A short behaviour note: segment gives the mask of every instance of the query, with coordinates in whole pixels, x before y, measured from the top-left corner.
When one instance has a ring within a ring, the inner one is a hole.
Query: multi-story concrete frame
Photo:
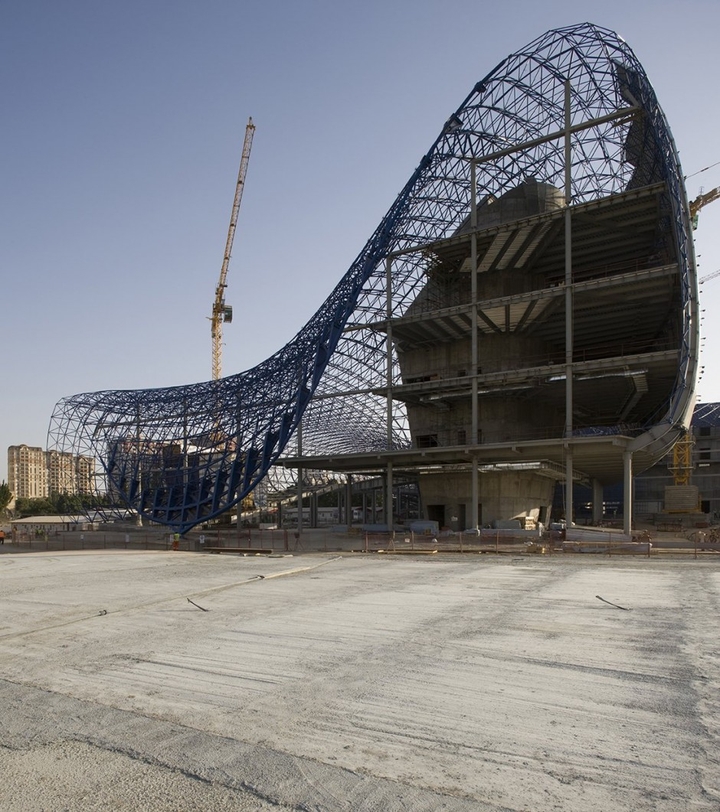
[[[634,468],[644,470],[668,450],[690,420],[697,361],[697,294],[686,198],[669,133],[656,102],[638,69],[611,57],[604,69],[614,77],[615,111],[586,97],[596,77],[572,80],[579,65],[598,70],[598,54],[576,53],[569,60],[555,31],[553,77],[540,73],[538,89],[527,89],[531,69],[523,60],[524,110],[535,106],[542,88],[543,113],[555,106],[559,126],[553,132],[528,137],[481,155],[470,158],[470,212],[451,235],[391,252],[386,259],[384,319],[350,327],[357,333],[370,329],[386,336],[387,370],[385,383],[388,435],[399,413],[407,415],[414,447],[387,455],[389,479],[393,466],[417,470],[427,517],[457,528],[510,517],[547,518],[555,480],[564,480],[568,519],[572,519],[572,482],[593,485],[596,519],[602,508],[602,486],[622,481],[629,496]],[[294,463],[369,471],[376,467],[367,454],[341,460],[304,457]],[[622,132],[622,152],[612,184],[596,167],[611,154],[607,128]],[[465,118],[459,112],[450,124],[462,130]],[[548,62],[533,53],[532,59],[549,69]],[[505,126],[516,111],[505,108]],[[633,516],[625,511],[626,531]],[[497,186],[497,175],[511,180]]]
[[[480,445],[487,463],[480,466],[478,521],[528,517],[547,521],[556,479],[574,479],[608,485],[623,479],[623,455],[618,452],[649,416],[661,409],[678,366],[679,301],[677,257],[669,243],[660,241],[663,184],[651,184],[575,207],[565,207],[561,190],[530,179],[496,200],[486,200],[478,207],[474,227],[465,222],[453,238],[421,248],[428,259],[427,284],[410,307],[390,325],[403,379],[391,395],[405,402],[415,447],[431,447]],[[453,471],[427,472],[419,478],[428,516],[456,528],[466,527],[472,508],[472,483],[460,456]],[[565,257],[568,218],[573,239],[570,257]],[[566,324],[571,323],[572,349],[567,353]],[[656,452],[638,454],[644,468]],[[554,449],[547,448],[549,438],[566,438],[571,442],[553,442]],[[570,283],[564,279],[568,260]]]
[[[149,518],[183,530],[223,512],[253,490],[285,453],[287,466],[387,475],[386,505],[391,502],[393,477],[400,471],[424,477],[462,475],[461,494],[435,495],[447,521],[465,508],[464,524],[474,527],[482,520],[519,513],[542,514],[546,491],[539,478],[563,477],[570,495],[574,479],[600,484],[622,478],[629,495],[633,474],[663,454],[690,421],[697,362],[697,301],[694,257],[682,173],[667,123],[642,67],[626,43],[612,32],[585,23],[547,33],[508,58],[476,84],[445,125],[357,259],[308,324],[279,352],[249,371],[216,381],[166,389],[87,393],[62,400],[54,410],[49,435],[56,450],[97,457],[103,464],[106,489]],[[147,477],[140,448],[149,443],[178,448],[183,459],[167,458]],[[107,453],[122,437],[138,447],[116,471]],[[449,415],[458,425],[430,430],[432,407]],[[424,342],[444,343],[448,365],[422,349]],[[534,182],[545,203],[533,209],[527,192]],[[503,485],[495,496],[482,486],[490,473]],[[425,312],[436,287],[449,289]]]

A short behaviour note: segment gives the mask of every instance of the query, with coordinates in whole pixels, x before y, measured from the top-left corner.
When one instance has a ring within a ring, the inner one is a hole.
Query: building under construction
[[[546,521],[556,483],[564,483],[570,521],[574,482],[593,488],[596,517],[602,507],[602,486],[622,482],[630,506],[633,474],[660,460],[688,425],[693,406],[698,350],[697,286],[688,201],[671,132],[643,69],[627,44],[614,33],[587,23],[547,33],[509,57],[477,83],[450,117],[361,253],[306,327],[278,353],[248,372],[185,387],[85,394],[61,400],[53,415],[49,434],[53,448],[96,457],[106,476],[99,486],[148,518],[184,531],[221,513],[255,489],[278,463],[300,472],[300,488],[308,469],[358,477],[384,477],[385,505],[392,506],[393,486],[399,479],[418,481],[424,517],[458,530],[504,520]]]

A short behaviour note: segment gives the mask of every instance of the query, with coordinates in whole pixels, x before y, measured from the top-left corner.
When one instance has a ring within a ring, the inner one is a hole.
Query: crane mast
[[[246,129],[242,153],[224,255],[218,283],[216,288],[211,319],[212,353],[212,379],[217,381],[221,376],[222,362],[222,323],[232,321],[232,307],[225,303],[225,289],[227,285],[227,276],[237,222],[245,181],[255,127],[250,117]]]

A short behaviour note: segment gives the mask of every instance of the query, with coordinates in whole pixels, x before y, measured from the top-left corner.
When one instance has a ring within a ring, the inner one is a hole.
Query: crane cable
[[[720,161],[717,162],[689,175],[685,175],[682,180],[686,180],[704,172],[716,166],[720,165]]]

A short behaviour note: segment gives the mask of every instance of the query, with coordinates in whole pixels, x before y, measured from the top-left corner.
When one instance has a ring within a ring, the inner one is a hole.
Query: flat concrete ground
[[[720,810],[720,560],[457,556],[307,555],[274,558],[195,555],[181,552],[0,554],[0,810],[378,810],[581,810]]]

